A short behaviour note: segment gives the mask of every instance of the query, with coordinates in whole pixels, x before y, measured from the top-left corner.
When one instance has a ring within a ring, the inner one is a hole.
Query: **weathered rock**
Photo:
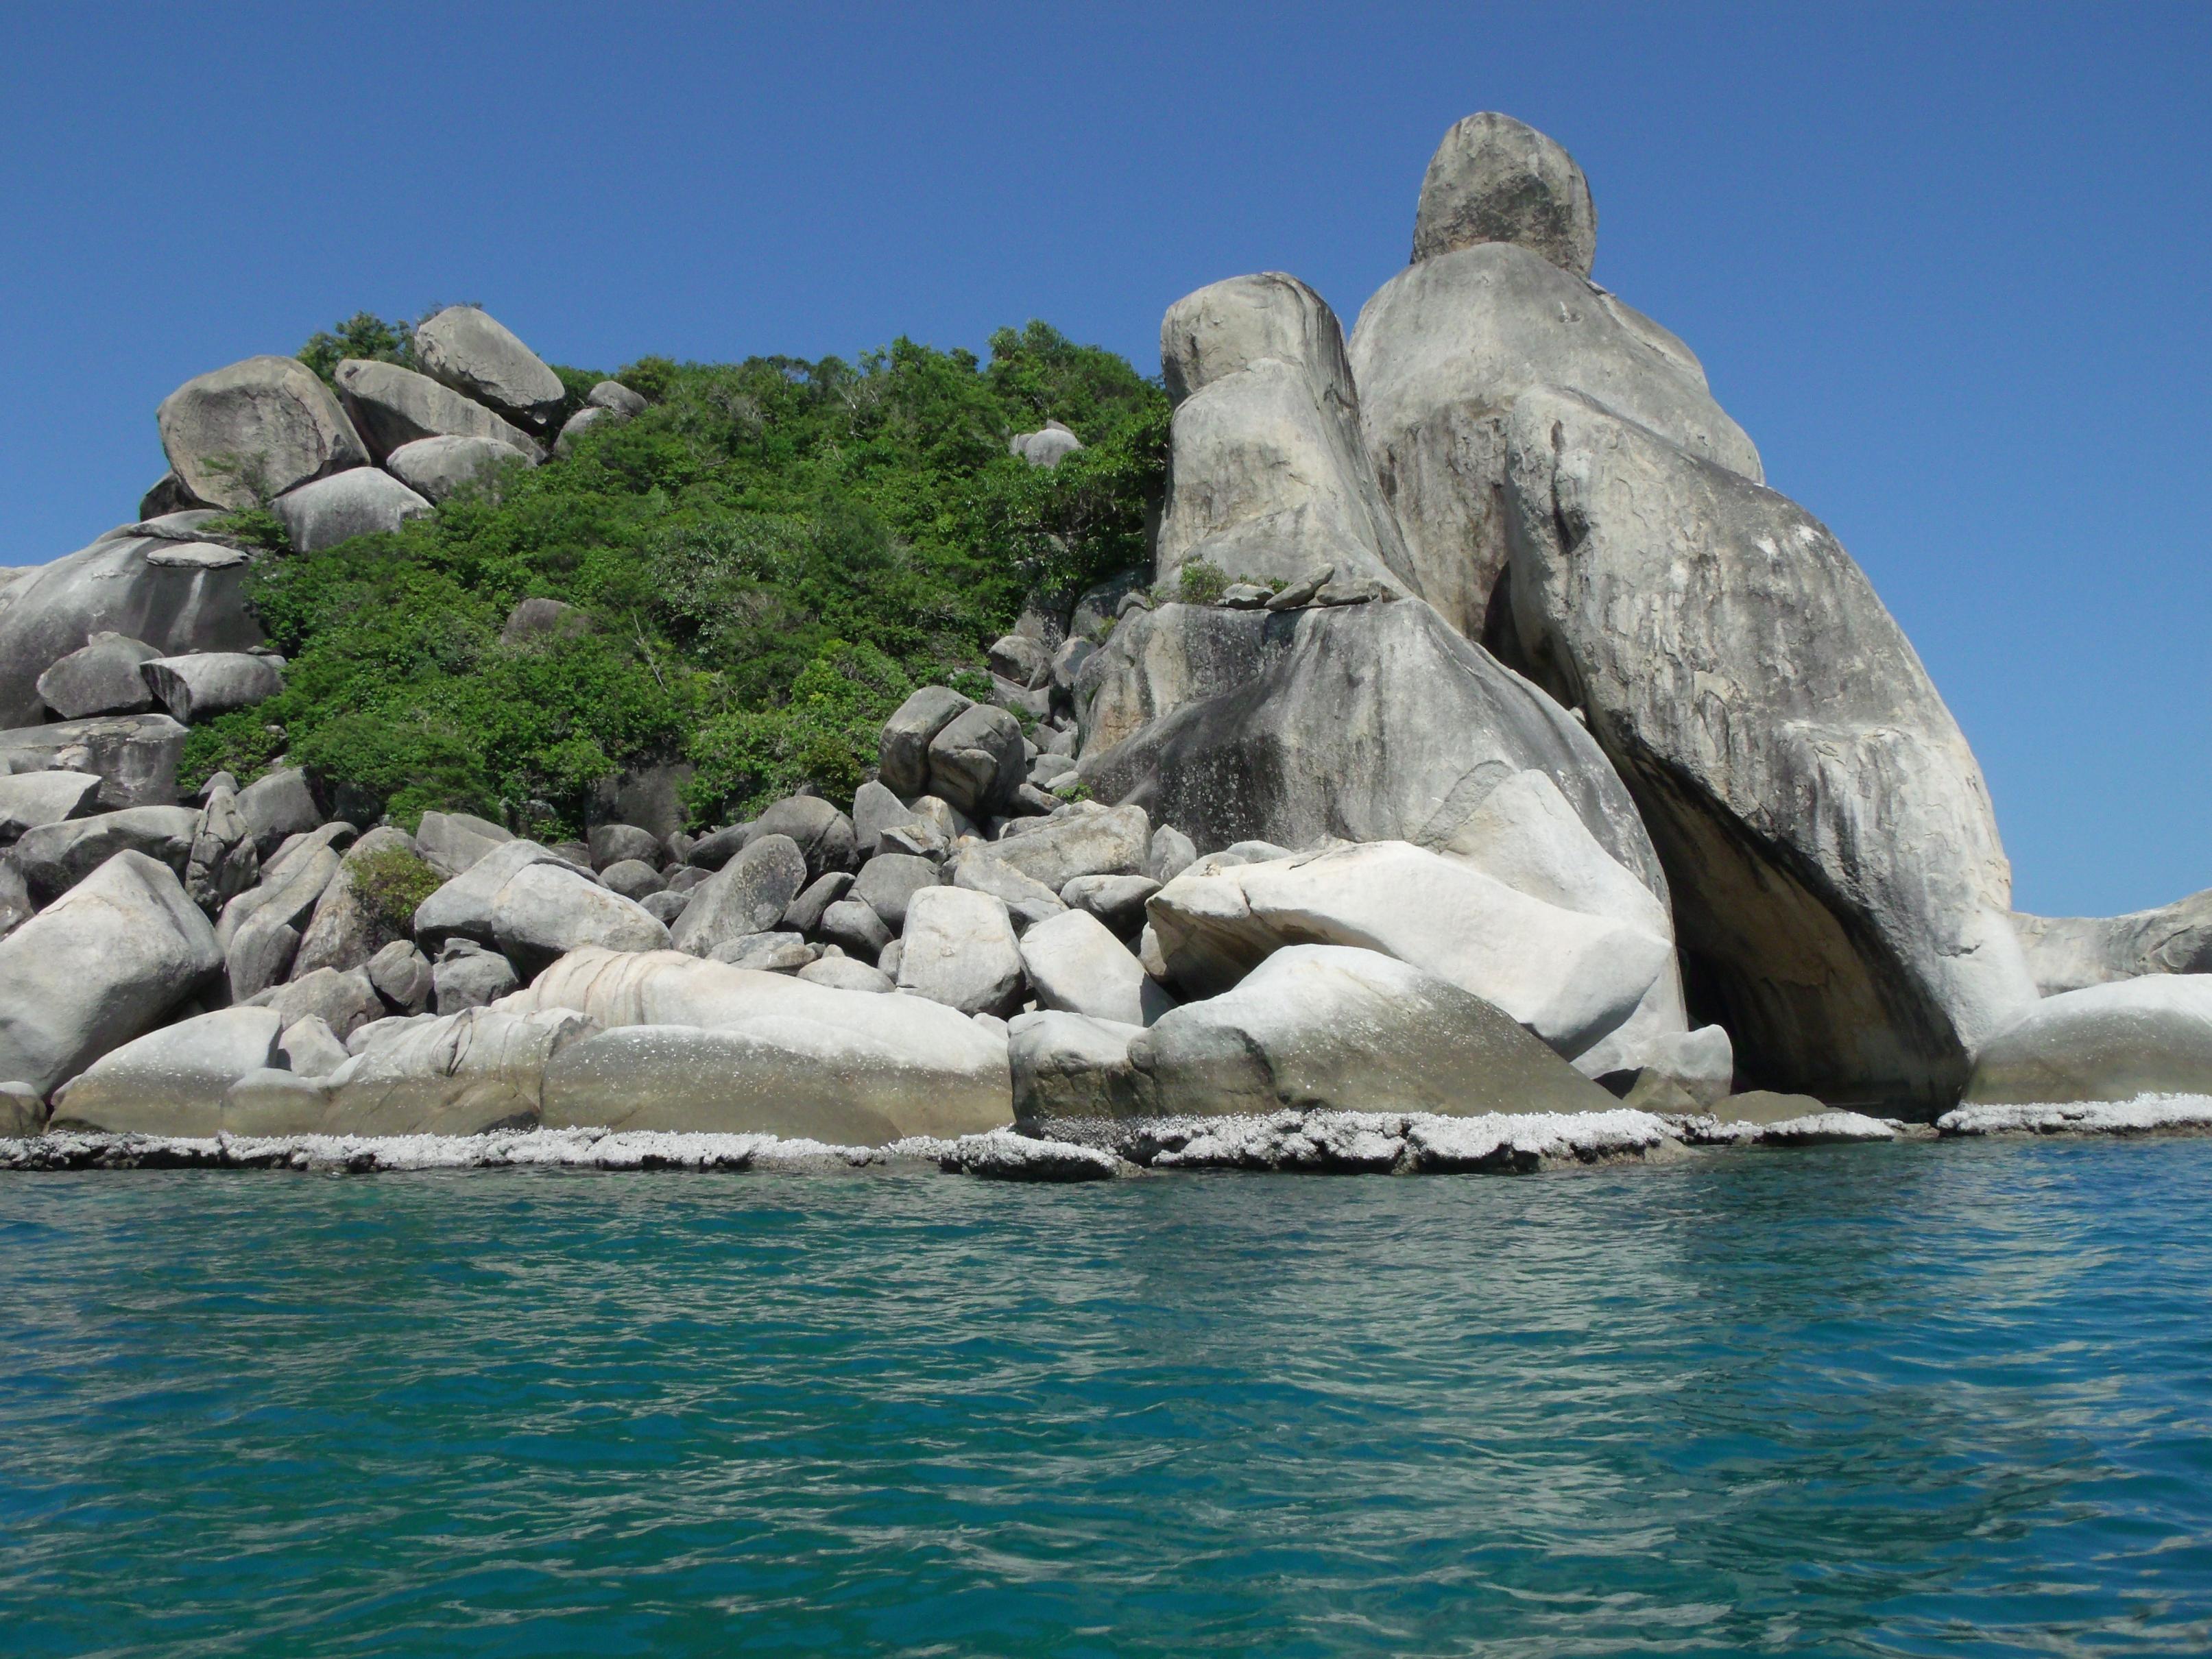
[[[386,465],[404,447],[422,441],[487,441],[496,444],[501,451],[534,464],[543,453],[529,435],[483,405],[427,376],[392,363],[349,359],[338,363],[333,375],[340,398],[374,460]],[[407,472],[396,466],[392,469],[405,479]]]
[[[416,836],[416,852],[434,871],[450,879],[464,873],[495,848],[514,840],[513,834],[498,824],[467,813],[423,812]]]
[[[1030,926],[1021,936],[1018,946],[1021,966],[1041,1007],[1125,1024],[1148,1025],[1175,1006],[1173,998],[1147,976],[1133,954],[1096,917],[1083,910],[1072,910]]]
[[[990,672],[1026,689],[1045,684],[1052,672],[1052,654],[1041,641],[1018,632],[1002,636],[988,649],[987,660]]]
[[[208,650],[240,650],[262,643],[262,632],[245,594],[251,568],[243,562],[211,566],[198,562],[155,563],[153,559],[180,545],[157,537],[129,535],[104,539],[28,573],[9,586],[0,612],[0,726],[32,726],[46,718],[46,706],[36,684],[57,662],[88,644],[95,634],[112,632],[143,642],[163,655]]]
[[[910,1134],[953,1135],[989,1129],[1012,1121],[1006,1042],[954,1012],[919,997],[860,994],[665,952],[623,957],[586,950],[556,963],[515,1000],[518,1008],[574,1008],[611,1030],[562,1053],[546,1075],[545,1122],[623,1128],[769,1133],[846,1145],[884,1144]]]
[[[1983,1045],[1964,1096],[1972,1104],[2128,1101],[2144,1095],[2212,1094],[2212,976],[2160,974],[2063,992],[2033,1003]]]
[[[530,459],[496,438],[473,436],[434,436],[418,439],[395,448],[386,459],[386,466],[402,483],[434,505],[441,505],[466,488],[481,488],[496,496],[502,471],[509,467],[526,468],[533,464]]]
[[[872,905],[861,900],[848,898],[827,906],[816,930],[820,939],[865,961],[872,962],[890,940],[890,932]]]
[[[101,779],[86,772],[40,770],[0,776],[0,842],[13,842],[30,829],[87,817],[97,809]]]
[[[139,517],[143,520],[192,509],[202,506],[172,471],[166,473],[142,498],[139,506]]]
[[[285,1029],[277,1042],[277,1068],[289,1071],[300,1077],[316,1078],[331,1076],[349,1059],[346,1047],[319,1017],[310,1015]]]
[[[305,483],[367,464],[367,450],[328,387],[295,357],[254,356],[188,381],[164,399],[157,412],[157,425],[173,471],[197,501],[231,508],[250,507]]]
[[[0,763],[17,773],[46,770],[69,770],[94,774],[100,781],[98,806],[105,811],[174,803],[177,767],[187,733],[185,727],[164,714],[148,714],[94,718],[0,732]]]
[[[283,692],[284,681],[278,660],[254,653],[209,653],[150,659],[142,663],[139,671],[149,690],[174,719],[188,726],[266,700]]]
[[[1278,951],[1232,991],[1171,1011],[1129,1043],[1130,1061],[1149,1079],[1161,1112],[1194,1115],[1261,1114],[1284,1107],[1470,1115],[1481,1113],[1602,1110],[1615,1103],[1505,1014],[1470,993],[1395,958],[1353,947],[1301,945]]]
[[[476,307],[458,306],[447,308],[418,325],[415,336],[416,356],[429,377],[534,430],[543,430],[559,410],[567,395],[559,377],[509,331]]]
[[[1729,1096],[1733,1085],[1734,1063],[1732,1045],[1723,1028],[1706,1025],[1695,1030],[1653,1036],[1605,1070],[1595,1070],[1587,1055],[1578,1059],[1577,1067],[1632,1108],[1659,1113],[1687,1113],[1710,1110]]]
[[[911,811],[896,794],[879,781],[871,780],[861,784],[856,793],[852,816],[854,829],[856,856],[866,860],[883,850],[879,840],[884,830],[912,820]]]
[[[1072,431],[1057,421],[1048,420],[1042,428],[1034,432],[1017,434],[1009,440],[1009,452],[1024,459],[1031,467],[1054,468],[1068,455],[1085,447]]]
[[[1142,874],[1161,886],[1174,879],[1197,861],[1198,851],[1189,837],[1171,825],[1161,824],[1153,830]]]
[[[1097,875],[1075,878],[1065,885],[1060,896],[1065,904],[1095,916],[1115,935],[1122,939],[1133,938],[1146,922],[1146,902],[1164,884],[1143,875]]]
[[[669,945],[669,930],[634,902],[597,884],[573,866],[540,861],[520,868],[500,888],[490,906],[494,944],[526,975],[555,958],[587,945],[623,951],[657,951]]]
[[[645,829],[627,823],[610,823],[597,824],[587,832],[586,842],[590,864],[593,869],[601,871],[616,863],[627,860],[647,862],[656,866],[665,853],[659,838]]]
[[[184,876],[186,894],[204,911],[214,916],[236,896],[252,888],[258,879],[259,860],[251,827],[238,808],[235,788],[227,785],[211,791],[196,823]]]
[[[13,855],[34,897],[45,903],[74,886],[119,853],[127,849],[157,860],[181,878],[188,863],[199,815],[189,807],[149,805],[46,824],[27,831],[17,842]]]
[[[570,1014],[518,1015],[473,1008],[454,1016],[414,1022],[359,1054],[316,1089],[295,1091],[277,1113],[254,1123],[242,1088],[234,1089],[225,1103],[226,1126],[236,1133],[314,1133],[366,1135],[422,1134],[464,1135],[532,1125],[538,1118],[543,1079],[550,1060],[589,1032],[589,1024]]]
[[[881,784],[902,799],[921,795],[929,789],[929,753],[931,743],[947,725],[975,706],[967,697],[946,686],[925,686],[907,698],[884,725],[879,740],[879,775]]]
[[[340,859],[338,869],[325,887],[304,929],[291,970],[295,979],[327,967],[343,972],[365,967],[392,939],[393,927],[375,910],[356,876],[363,861],[392,852],[412,852],[412,843],[404,832],[392,826],[381,826],[359,839]]]
[[[394,1012],[404,1015],[419,1014],[429,1007],[434,990],[434,979],[431,963],[415,946],[404,940],[394,940],[378,950],[363,969],[373,988]]]
[[[301,940],[300,927],[289,922],[256,916],[242,923],[225,943],[225,977],[233,1002],[242,1002],[283,981],[288,976]]]
[[[528,841],[512,840],[496,844],[469,865],[462,873],[447,880],[417,908],[411,928],[418,943],[429,948],[457,934],[489,945],[496,940],[500,896],[509,881],[526,868],[537,864],[556,864],[590,885],[590,878],[544,847]]]
[[[386,1009],[364,970],[356,968],[347,971],[324,966],[261,992],[252,1005],[275,1010],[286,1027],[311,1016],[322,1019],[342,1042],[366,1023],[386,1017]]]
[[[950,868],[952,884],[995,897],[1006,906],[1018,933],[1033,925],[1065,913],[1066,906],[1053,890],[1027,876],[995,854],[994,848],[977,848],[963,854]]]
[[[894,980],[877,968],[848,956],[824,956],[797,970],[796,977],[805,982],[847,991],[874,994],[890,994],[895,988]]]
[[[252,830],[258,853],[265,859],[289,836],[312,831],[324,823],[302,769],[287,768],[270,772],[239,791],[238,809]]]
[[[992,844],[988,854],[1048,889],[1054,896],[1070,881],[1080,876],[1134,873],[1141,867],[1149,850],[1150,821],[1141,805],[1121,805],[1109,810],[1078,812],[1055,818],[1017,836]]]
[[[1401,536],[1383,500],[1362,439],[1358,395],[1336,317],[1312,289],[1288,275],[1269,273],[1215,283],[1176,302],[1162,322],[1162,369],[1174,399],[1170,481],[1155,553],[1159,580],[1171,587],[1186,565],[1203,562],[1235,580],[1279,588],[1322,564],[1395,596],[1408,592],[1409,564]]]
[[[2009,876],[1979,768],[1918,659],[1858,568],[1825,528],[1784,498],[1574,398],[1531,392],[1515,405],[1507,483],[1514,537],[1511,589],[1516,632],[1540,679],[1587,711],[1591,732],[1620,766],[1668,865],[1688,977],[1735,1038],[1742,1070],[1835,1100],[1950,1105],[1976,1050],[2035,994],[2008,919]]]
[[[714,830],[698,837],[692,842],[685,855],[687,864],[707,872],[720,871],[744,847],[751,828],[750,823],[738,823]]]
[[[2011,918],[2038,990],[2045,996],[2147,975],[2212,973],[2212,890],[2206,890],[2154,909],[2101,918],[2047,918],[2016,913]]]
[[[899,989],[966,1012],[1005,1015],[1020,1007],[1023,988],[1022,962],[1006,905],[988,895],[957,887],[936,886],[915,892],[908,901],[897,981]]]
[[[154,694],[140,673],[138,665],[163,653],[142,641],[109,631],[94,633],[86,645],[60,659],[39,676],[35,683],[40,697],[54,714],[64,720],[140,712],[154,707]]]
[[[503,626],[500,638],[501,645],[515,648],[530,648],[588,633],[589,619],[584,612],[564,602],[539,595],[518,601]]]
[[[579,410],[563,423],[553,444],[553,453],[557,459],[566,459],[573,455],[580,441],[594,428],[620,425],[623,418],[614,410],[604,406],[588,405]]]
[[[140,1035],[212,977],[223,963],[212,929],[168,867],[139,853],[124,850],[0,941],[0,1076],[47,1094],[101,1055]]]
[[[1587,179],[1565,150],[1550,138],[1509,116],[1486,112],[1464,118],[1448,131],[1428,166],[1417,211],[1413,257],[1414,262],[1480,244],[1509,243],[1525,248],[1575,276],[1588,277],[1594,258],[1597,219]]]
[[[907,854],[884,853],[870,859],[862,867],[849,892],[849,898],[869,905],[887,928],[895,933],[904,928],[908,902],[915,892],[939,885],[942,878],[938,865],[926,858]]]
[[[708,959],[738,968],[765,972],[795,973],[817,959],[819,952],[796,932],[779,931],[749,935],[717,945]]]
[[[26,1085],[16,1082],[0,1082],[0,1140],[33,1139],[44,1133],[48,1114],[46,1103],[43,1097]]]
[[[432,1006],[440,1017],[487,1006],[517,990],[521,981],[514,967],[504,956],[459,937],[447,940],[432,969],[433,980]]]
[[[830,907],[846,898],[854,884],[855,877],[842,870],[827,872],[809,884],[788,906],[781,920],[781,928],[804,935],[814,932]]]
[[[1498,638],[1492,611],[1511,533],[1502,501],[1508,422],[1518,398],[1544,386],[1583,396],[1703,458],[1758,482],[1762,476],[1756,447],[1711,398],[1698,360],[1680,340],[1609,295],[1522,247],[1490,242],[1419,261],[1385,285],[1364,308],[1348,348],[1359,386],[1363,428],[1382,489],[1402,526],[1413,586],[1468,639]]]
[[[1129,1060],[1129,1043],[1144,1030],[1141,1025],[1111,1022],[1063,1012],[1041,1011],[1016,1016],[1011,1023],[1010,1058],[1016,1121],[1151,1117],[1160,1111],[1147,1075],[1138,1071]]]
[[[202,1015],[149,1033],[110,1051],[58,1091],[52,1121],[60,1127],[176,1136],[211,1136],[222,1130],[221,1105],[228,1087],[248,1072],[282,1064],[278,1044],[283,1024],[276,1012],[264,1008],[233,1007]]]
[[[1468,864],[1392,841],[1212,871],[1205,860],[1156,895],[1148,907],[1171,983],[1201,997],[1224,992],[1273,952],[1289,944],[1349,945],[1386,953],[1454,984],[1507,1013],[1567,1057],[1577,1055],[1626,1022],[1671,963],[1668,942],[1629,927],[1532,899]]]
[[[665,889],[665,878],[652,865],[638,860],[625,860],[606,866],[600,872],[601,884],[608,890],[627,899],[641,903],[644,899]]]
[[[984,1180],[1056,1183],[1116,1179],[1123,1171],[1114,1153],[1078,1143],[1033,1138],[1005,1129],[961,1138],[939,1157],[942,1170]]]
[[[696,956],[706,956],[718,945],[745,935],[774,930],[807,880],[807,862],[799,846],[788,836],[771,835],[755,839],[709,879],[697,888],[672,935],[674,949]]]
[[[672,929],[690,900],[690,888],[677,889],[672,885],[659,891],[647,894],[637,901],[647,912]],[[703,876],[706,872],[696,872]]]
[[[945,723],[929,741],[928,757],[930,788],[956,810],[981,818],[1006,808],[1024,779],[1026,763],[1020,726],[1006,710],[989,705],[972,705]]]
[[[627,420],[644,413],[648,405],[643,396],[617,380],[603,380],[595,383],[586,394],[586,405],[607,409]]]
[[[779,835],[790,838],[805,856],[810,880],[829,872],[855,868],[855,831],[852,820],[824,799],[795,795],[769,806],[754,823],[748,841]]]
[[[396,532],[406,520],[432,513],[432,503],[391,475],[376,469],[362,468],[301,485],[279,496],[270,505],[298,552],[317,552],[356,536]]]

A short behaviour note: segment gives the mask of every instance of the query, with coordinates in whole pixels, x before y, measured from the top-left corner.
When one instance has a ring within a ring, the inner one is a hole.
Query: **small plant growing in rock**
[[[443,884],[443,878],[416,854],[395,846],[370,853],[351,862],[349,872],[356,892],[386,940],[410,936],[415,910]]]
[[[275,514],[264,507],[233,510],[204,524],[196,533],[209,541],[228,543],[244,548],[272,552],[289,552],[291,545],[288,533]]]
[[[1179,575],[1179,596],[1185,604],[1215,605],[1221,600],[1229,585],[1227,574],[1220,568],[1203,560],[1194,560],[1182,565]]]

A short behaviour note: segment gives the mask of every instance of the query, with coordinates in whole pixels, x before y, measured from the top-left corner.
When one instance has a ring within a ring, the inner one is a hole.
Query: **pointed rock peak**
[[[1418,204],[1413,262],[1485,242],[1508,242],[1524,247],[1577,276],[1588,277],[1594,258],[1597,216],[1584,173],[1560,145],[1528,125],[1504,114],[1486,112],[1466,117],[1448,131],[1429,163]]]

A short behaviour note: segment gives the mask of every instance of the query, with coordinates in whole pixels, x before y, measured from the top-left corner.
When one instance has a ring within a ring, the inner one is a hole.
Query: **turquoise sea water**
[[[475,1173],[365,1177],[208,1172],[0,1176],[0,1650],[10,1655],[1489,1655],[2212,1652],[2212,1141],[1914,1146],[1717,1155],[1684,1167],[1512,1179],[1182,1176],[1079,1188],[1006,1188],[917,1173],[820,1176]]]

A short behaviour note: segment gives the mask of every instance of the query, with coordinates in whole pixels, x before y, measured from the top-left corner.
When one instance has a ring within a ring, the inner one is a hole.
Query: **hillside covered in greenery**
[[[318,554],[270,556],[256,571],[252,599],[272,643],[291,659],[283,696],[194,731],[185,784],[224,767],[246,778],[284,752],[331,787],[366,793],[404,823],[428,808],[459,809],[574,830],[598,788],[629,768],[684,758],[699,767],[689,796],[695,823],[723,822],[808,782],[848,798],[873,757],[876,726],[916,684],[972,672],[1033,590],[1064,595],[1147,558],[1146,523],[1164,481],[1169,408],[1164,392],[1121,358],[1034,323],[993,336],[988,359],[899,340],[855,362],[770,357],[720,366],[647,358],[615,374],[652,405],[634,422],[592,428],[568,457],[514,469],[393,534],[362,537]],[[348,355],[408,362],[408,330],[364,314],[310,342],[300,356],[325,375]],[[515,603],[536,595],[578,606],[590,625],[572,636],[506,647],[500,632]],[[1007,439],[1050,418],[1072,428],[1086,447],[1047,471],[1008,453]],[[249,512],[231,530],[283,546],[274,520]],[[600,375],[560,368],[574,403]]]

